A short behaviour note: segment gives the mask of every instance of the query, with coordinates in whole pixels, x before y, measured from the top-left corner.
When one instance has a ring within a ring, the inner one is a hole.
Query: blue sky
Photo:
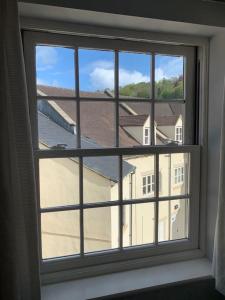
[[[74,73],[74,50],[66,48],[58,47],[38,46],[36,49],[36,61],[37,83],[40,84],[74,89],[75,76]],[[114,55],[112,51],[103,51],[97,50],[79,49],[79,64],[80,90],[85,91],[90,91],[103,90],[107,88],[113,89],[114,85]],[[146,82],[150,82],[150,55],[124,52],[119,53],[119,85],[124,86],[131,83]],[[183,58],[173,56],[157,55],[155,64],[156,68],[155,75],[156,81],[166,78],[177,77],[183,73]]]

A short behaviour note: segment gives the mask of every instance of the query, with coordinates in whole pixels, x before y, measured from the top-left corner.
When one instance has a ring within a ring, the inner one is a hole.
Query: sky
[[[36,48],[36,66],[37,84],[61,87],[66,88],[75,89],[75,73],[74,50],[72,49],[60,47],[38,46]],[[79,49],[79,75],[80,91],[101,91],[107,88],[112,89],[114,88],[114,55],[113,51]],[[151,78],[150,79],[151,58],[149,54],[130,53],[126,52],[119,52],[119,86],[124,86],[128,84],[142,82],[150,82]],[[173,77],[177,77],[183,74],[183,57],[160,55],[156,55],[155,62],[155,79],[158,81],[164,78],[168,79]]]

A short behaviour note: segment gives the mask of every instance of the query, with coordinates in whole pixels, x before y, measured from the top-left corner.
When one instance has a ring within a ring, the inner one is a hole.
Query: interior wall
[[[222,110],[222,106],[224,99],[224,91],[225,69],[225,34],[220,34],[213,37],[210,42],[210,52],[209,75],[209,97],[208,130],[208,189],[207,193],[208,197],[207,214],[207,251],[209,258],[212,258],[213,252],[213,245],[215,230],[216,216],[218,195],[219,181],[219,166],[221,134]]]
[[[213,3],[209,1],[201,0],[172,0],[168,1],[162,0],[122,0],[78,0],[74,1],[68,0],[23,0],[19,2],[35,3],[79,9],[93,11],[106,12],[116,14],[135,16],[150,18],[183,22],[216,26],[225,26],[225,4],[217,3]]]

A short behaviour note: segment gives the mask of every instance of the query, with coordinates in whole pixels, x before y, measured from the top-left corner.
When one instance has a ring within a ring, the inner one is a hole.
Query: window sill
[[[84,279],[65,282],[56,284],[48,285],[42,287],[42,300],[68,300],[72,299],[81,300],[88,299],[131,291],[139,289],[161,286],[178,282],[193,280],[212,276],[212,269],[210,261],[204,257],[199,259],[188,260],[181,262],[179,262],[130,271],[117,273]]]

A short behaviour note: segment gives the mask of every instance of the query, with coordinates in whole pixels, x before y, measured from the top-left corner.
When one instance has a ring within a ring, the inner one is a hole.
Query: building
[[[45,159],[40,162],[40,195],[42,207],[62,205],[74,205],[79,203],[79,164],[77,158],[62,158],[58,159]],[[76,107],[74,101],[52,100],[38,100],[38,120],[39,144],[41,149],[50,148],[76,148]],[[86,157],[83,161],[83,199],[84,203],[118,200],[118,189],[119,173],[117,157]],[[56,255],[56,244],[58,256],[79,253],[80,245],[79,239],[80,237],[79,214],[67,212],[64,217],[58,217],[56,213],[42,215],[42,237],[43,257],[48,258]],[[114,121],[113,108],[114,102],[99,102],[80,102],[83,119],[81,119],[81,144],[82,148],[113,147],[115,132],[113,128]],[[99,251],[118,247],[119,231],[118,233],[119,210],[117,206],[84,210],[84,246],[85,252]],[[154,197],[155,187],[154,155],[149,155],[123,156],[123,199],[127,200]],[[134,146],[150,144],[151,123],[150,114],[146,114],[147,104],[121,102],[119,109],[120,114],[119,121],[119,140],[121,146]],[[123,240],[124,246],[154,243],[154,228],[155,208],[153,203],[126,205],[123,210]],[[184,194],[188,187],[188,178],[189,158],[184,154],[162,154],[159,161],[160,175],[159,195],[163,196]],[[159,208],[159,241],[163,241],[187,237],[188,231],[188,205],[187,201],[174,200],[160,203]],[[182,143],[182,130],[178,138],[177,128],[182,128],[182,112],[174,111],[173,104],[160,104],[161,108],[155,122],[156,132],[154,139],[156,144],[165,144],[171,142]],[[73,91],[54,87],[38,86],[39,95],[50,95],[55,97],[67,94],[72,95]],[[89,97],[97,97],[94,93],[88,93]],[[111,97],[106,90],[105,96]],[[105,134],[105,127],[110,134]]]

